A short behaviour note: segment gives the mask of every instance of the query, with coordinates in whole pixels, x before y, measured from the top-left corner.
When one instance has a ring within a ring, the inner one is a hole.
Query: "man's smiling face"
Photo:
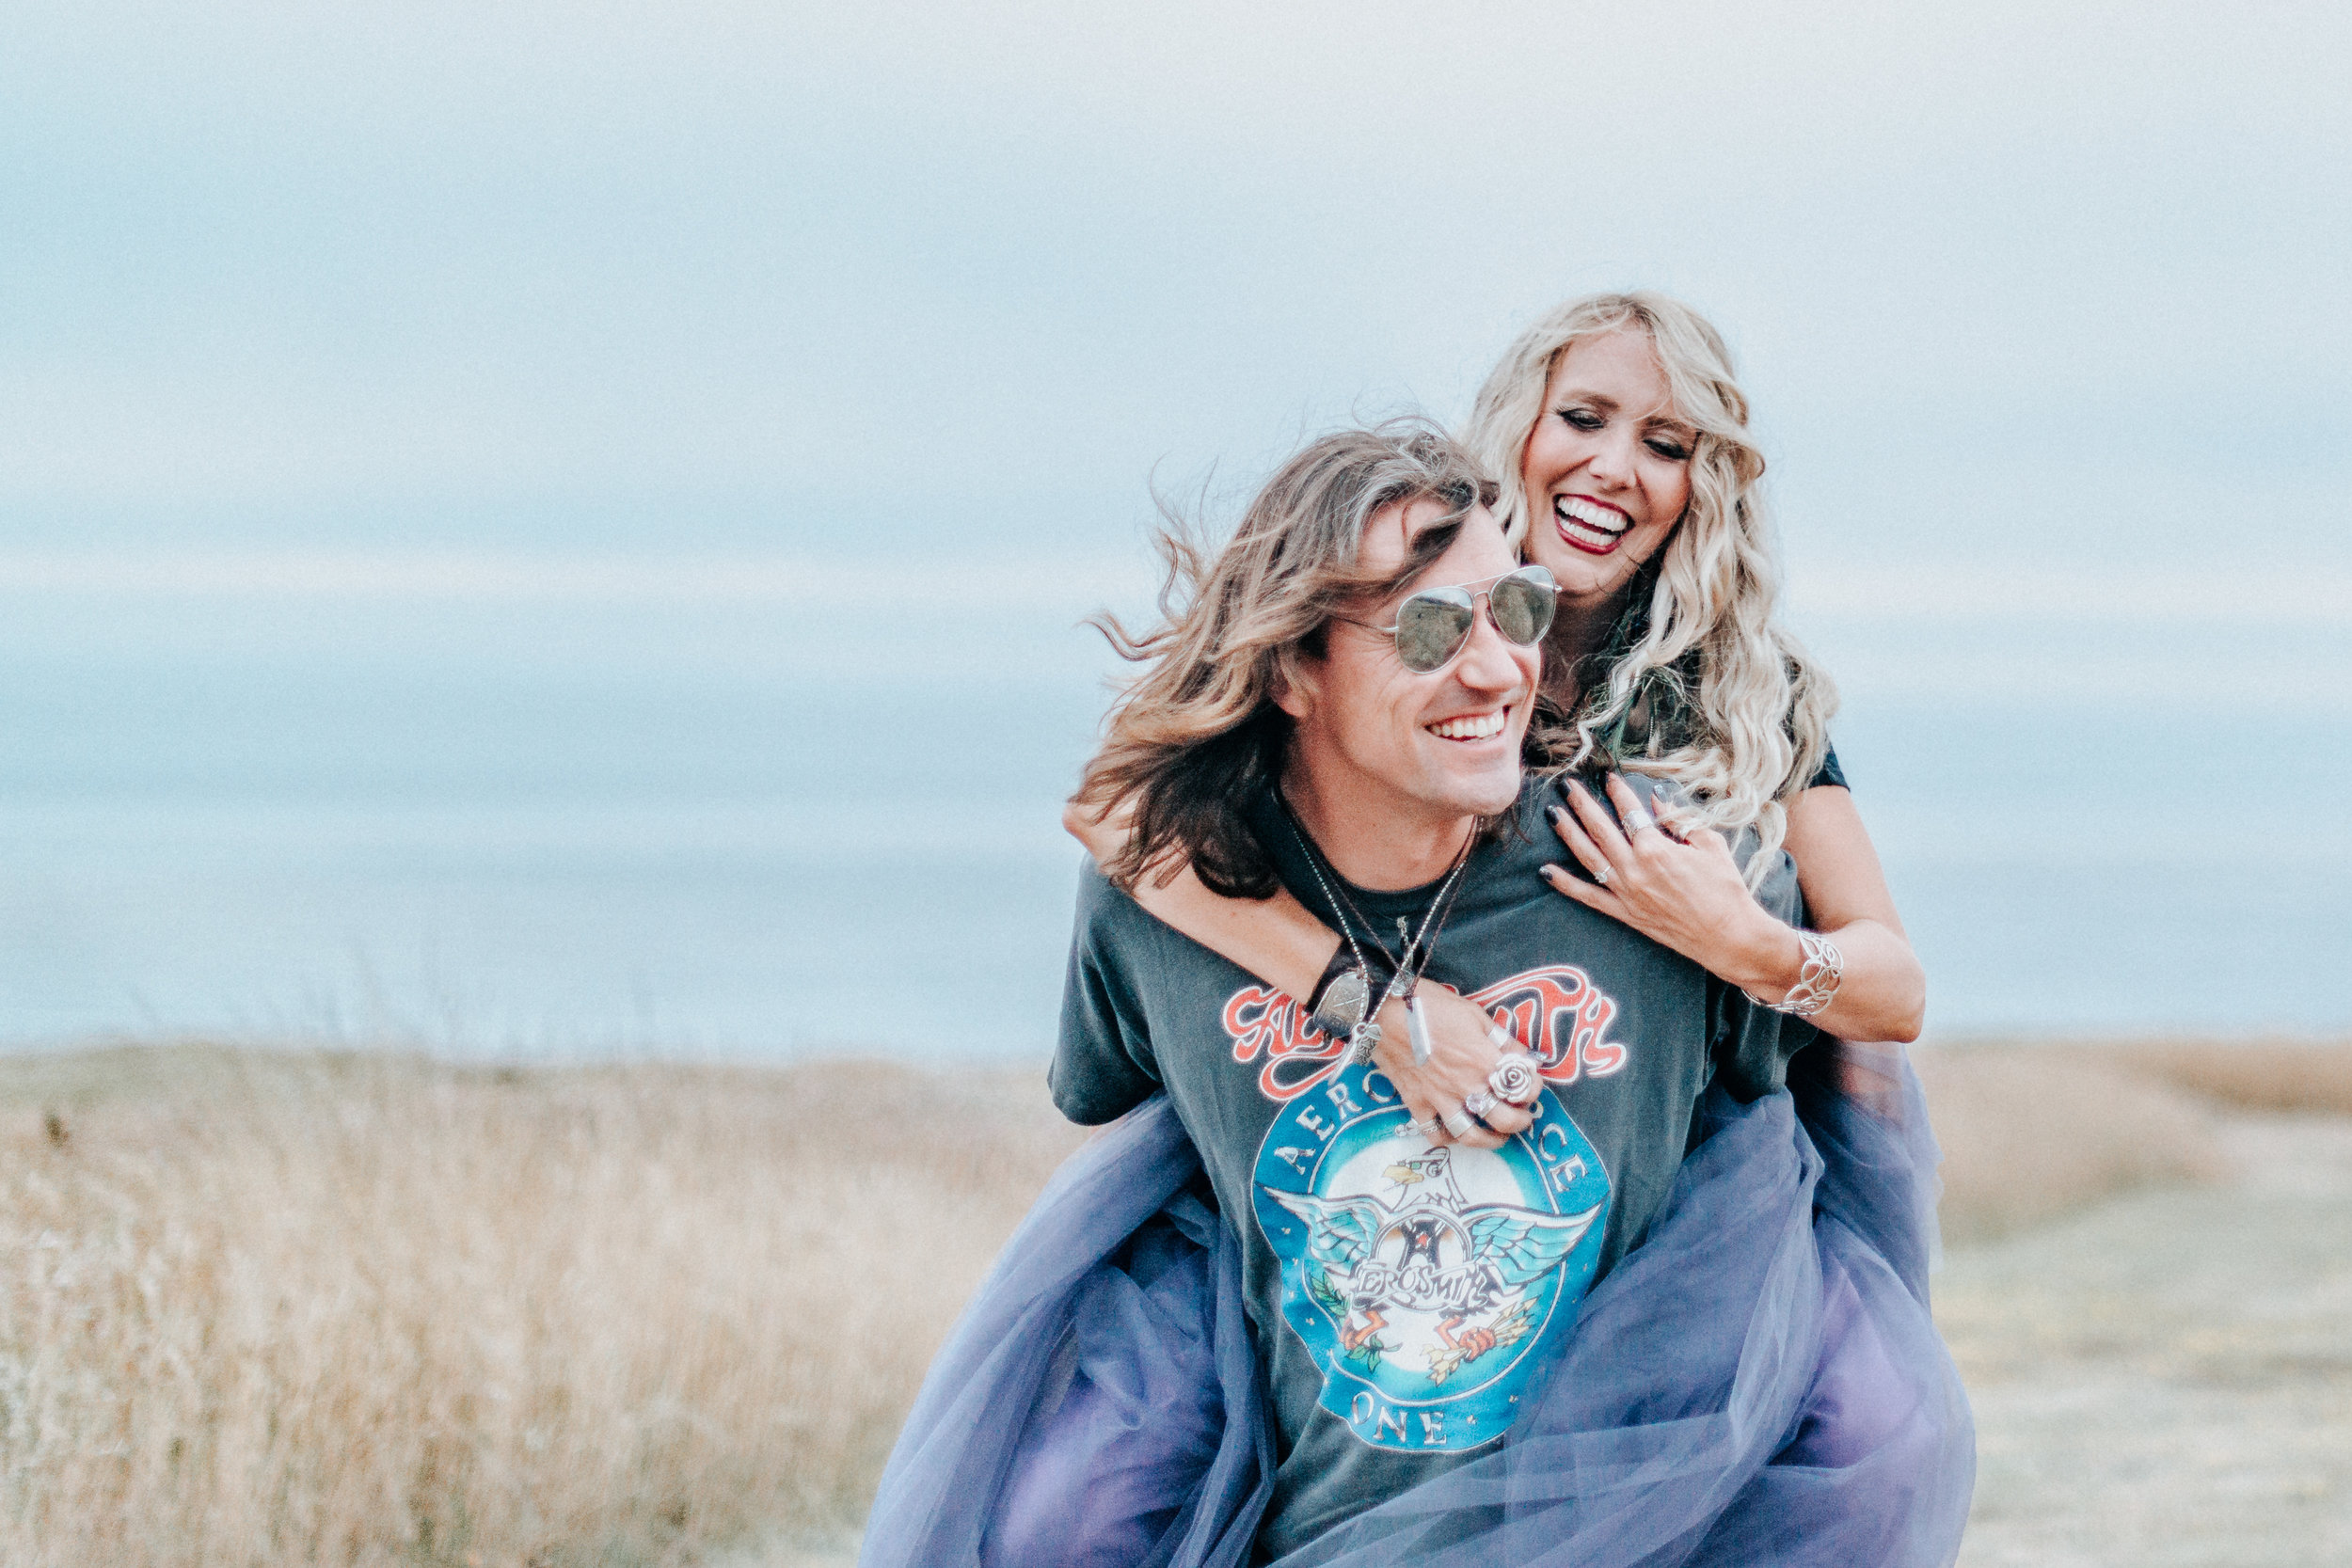
[[[1431,828],[1500,812],[1516,800],[1521,780],[1521,749],[1539,671],[1540,647],[1517,647],[1500,636],[1483,596],[1469,641],[1445,666],[1417,674],[1401,663],[1391,636],[1369,628],[1392,625],[1398,606],[1414,591],[1462,583],[1482,590],[1518,563],[1495,517],[1482,506],[1469,513],[1454,544],[1415,581],[1385,601],[1364,604],[1327,628],[1324,656],[1301,660],[1297,681],[1279,702],[1296,721],[1290,769],[1304,788],[1326,800],[1344,798],[1382,817],[1399,813],[1418,826]],[[1375,570],[1402,567],[1410,538],[1448,515],[1439,501],[1424,499],[1384,507],[1367,525],[1359,562]]]

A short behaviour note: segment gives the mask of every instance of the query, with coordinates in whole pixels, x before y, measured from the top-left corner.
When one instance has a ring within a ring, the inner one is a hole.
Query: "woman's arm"
[[[1130,891],[1140,906],[1167,925],[1296,999],[1311,998],[1342,940],[1284,889],[1263,900],[1222,897],[1207,889],[1186,863],[1163,881],[1155,873],[1143,876]],[[1419,1069],[1411,1061],[1407,1023],[1401,1005],[1390,1004],[1379,1015],[1383,1037],[1374,1060],[1395,1085],[1416,1121],[1459,1111],[1462,1099],[1482,1088],[1500,1053],[1486,1034],[1493,1022],[1484,1011],[1445,988],[1432,984],[1426,999],[1433,1040],[1432,1060]],[[1065,809],[1063,823],[1100,864],[1117,853],[1124,842],[1124,818],[1094,819],[1073,805]],[[1485,1118],[1492,1128],[1454,1141],[1440,1132],[1436,1139],[1492,1148],[1529,1123],[1525,1111],[1500,1104]]]
[[[1587,870],[1607,871],[1606,886],[1588,884],[1553,866],[1544,871],[1552,887],[1573,899],[1619,919],[1742,989],[1765,997],[1783,997],[1798,981],[1804,955],[1795,932],[1755,903],[1721,834],[1697,832],[1684,843],[1652,828],[1637,831],[1629,839],[1588,791],[1570,785],[1574,815],[1555,810],[1553,825]],[[1848,790],[1835,785],[1804,789],[1788,804],[1786,847],[1795,861],[1813,928],[1832,939],[1843,958],[1843,979],[1831,1005],[1810,1022],[1844,1039],[1911,1042],[1920,1034],[1925,996],[1925,977],[1901,927],[1873,848]],[[1613,776],[1608,787],[1621,816],[1640,805],[1630,788]]]
[[[1845,1039],[1911,1043],[1921,1036],[1926,994],[1925,974],[1909,942],[1871,841],[1848,788],[1832,785],[1805,789],[1788,803],[1786,846],[1793,858],[1813,926],[1838,944],[1846,974],[1832,1004],[1811,1021],[1826,1032]],[[1756,987],[1759,994],[1779,995],[1795,983],[1798,964],[1788,964],[1769,976],[1778,990]]]
[[[1206,889],[1186,863],[1163,883],[1157,872],[1142,877],[1130,892],[1146,911],[1183,934],[1295,997],[1309,998],[1336,951],[1340,939],[1284,889],[1264,900],[1224,898]],[[1125,817],[1094,818],[1073,804],[1065,807],[1063,824],[1100,865],[1115,856],[1127,841]]]

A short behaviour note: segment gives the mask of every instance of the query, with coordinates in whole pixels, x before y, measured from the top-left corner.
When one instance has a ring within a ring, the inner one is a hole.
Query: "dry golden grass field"
[[[1029,1071],[932,1076],[882,1067],[465,1069],[387,1056],[174,1048],[105,1050],[0,1061],[0,1563],[43,1565],[781,1563],[841,1560],[930,1353],[1047,1172],[1075,1143]],[[2352,1049],[2180,1046],[1947,1048],[1921,1059],[1947,1154],[1941,1315],[1979,1402],[1986,1474],[1965,1562],[2302,1561],[2294,1556],[2196,1556],[2176,1523],[2124,1556],[2126,1499],[2161,1500],[2165,1420],[2209,1426],[2239,1391],[2261,1431],[2233,1434],[2230,1473],[2265,1528],[2298,1508],[2318,1523],[2270,1533],[2290,1553],[2352,1506],[2346,1465],[2280,1450],[2281,1503],[2265,1489],[2262,1421],[2352,1439],[2352,1354],[2342,1330],[2352,1251],[2312,1236],[2336,1168],[2351,1182]],[[2192,1222],[2236,1237],[2222,1272],[2293,1343],[2234,1338],[2165,1258]],[[2161,1354],[2129,1321],[2143,1297],[2153,1323],[2205,1347]],[[2074,1449],[2109,1417],[2121,1471]],[[2276,1237],[2242,1218],[2274,1198]]]
[[[662,1068],[570,1071],[468,1071],[378,1056],[266,1056],[187,1049],[10,1061],[0,1083],[0,1560],[15,1568],[165,1564],[617,1564],[693,1562],[776,1531],[836,1531],[855,1524],[932,1348],[1047,1172],[1075,1142],[1027,1078],[944,1081],[870,1066],[770,1072]],[[884,1215],[899,1231],[881,1246],[871,1228]]]

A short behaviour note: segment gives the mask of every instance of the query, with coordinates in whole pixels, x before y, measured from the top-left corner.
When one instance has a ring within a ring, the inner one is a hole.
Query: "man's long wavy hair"
[[[1751,877],[1761,878],[1786,834],[1785,800],[1813,778],[1826,752],[1836,698],[1834,683],[1774,620],[1780,583],[1776,546],[1759,486],[1766,462],[1748,432],[1749,405],[1722,337],[1697,311],[1662,294],[1644,292],[1590,295],[1551,309],[1514,342],[1481,389],[1463,443],[1501,483],[1497,514],[1517,544],[1533,521],[1521,480],[1524,451],[1546,409],[1546,392],[1562,356],[1579,341],[1623,329],[1643,332],[1655,348],[1677,414],[1696,430],[1688,509],[1664,545],[1634,578],[1626,610],[1609,641],[1576,672],[1579,690],[1573,712],[1556,716],[1533,737],[1560,770],[1613,766],[1674,781],[1684,787],[1702,825],[1730,831],[1756,828],[1763,849],[1751,863]]]
[[[1166,568],[1157,626],[1136,636],[1107,613],[1091,619],[1122,657],[1149,666],[1111,708],[1103,743],[1086,769],[1074,802],[1097,815],[1132,801],[1131,830],[1123,850],[1103,870],[1123,889],[1155,867],[1164,879],[1188,860],[1204,885],[1225,896],[1265,898],[1279,886],[1271,862],[1248,822],[1251,796],[1278,781],[1293,723],[1275,703],[1304,657],[1320,657],[1328,622],[1352,607],[1385,598],[1414,579],[1451,546],[1473,508],[1495,499],[1496,489],[1461,448],[1425,420],[1406,420],[1323,436],[1291,457],[1256,495],[1228,543],[1214,552],[1199,531],[1170,511],[1156,542]],[[1375,571],[1359,564],[1368,522],[1386,507],[1426,499],[1440,501],[1447,514],[1414,536],[1401,567]]]

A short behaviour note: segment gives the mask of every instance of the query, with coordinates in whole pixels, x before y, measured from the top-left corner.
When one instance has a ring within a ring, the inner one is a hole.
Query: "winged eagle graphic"
[[[1415,1196],[1394,1208],[1370,1194],[1330,1198],[1263,1187],[1281,1207],[1307,1224],[1306,1248],[1313,1293],[1339,1316],[1342,1345],[1353,1355],[1365,1344],[1385,1348],[1374,1338],[1397,1309],[1438,1316],[1425,1359],[1432,1383],[1442,1383],[1463,1363],[1521,1338],[1531,1324],[1528,1305],[1517,1292],[1560,1265],[1597,1218],[1601,1205],[1566,1216],[1502,1203],[1463,1205],[1448,1170],[1423,1173],[1442,1180],[1398,1183]]]
[[[1599,1214],[1600,1205],[1573,1215],[1559,1215],[1505,1204],[1470,1205],[1457,1210],[1423,1202],[1394,1208],[1369,1195],[1327,1199],[1311,1194],[1295,1194],[1268,1186],[1263,1189],[1285,1209],[1308,1224],[1307,1257],[1332,1271],[1351,1276],[1373,1258],[1380,1243],[1393,1233],[1405,1239],[1407,1258],[1428,1246],[1414,1222],[1422,1211],[1438,1210],[1423,1220],[1451,1217],[1467,1235],[1467,1257],[1458,1265],[1490,1265],[1501,1287],[1518,1290],[1559,1265]]]

